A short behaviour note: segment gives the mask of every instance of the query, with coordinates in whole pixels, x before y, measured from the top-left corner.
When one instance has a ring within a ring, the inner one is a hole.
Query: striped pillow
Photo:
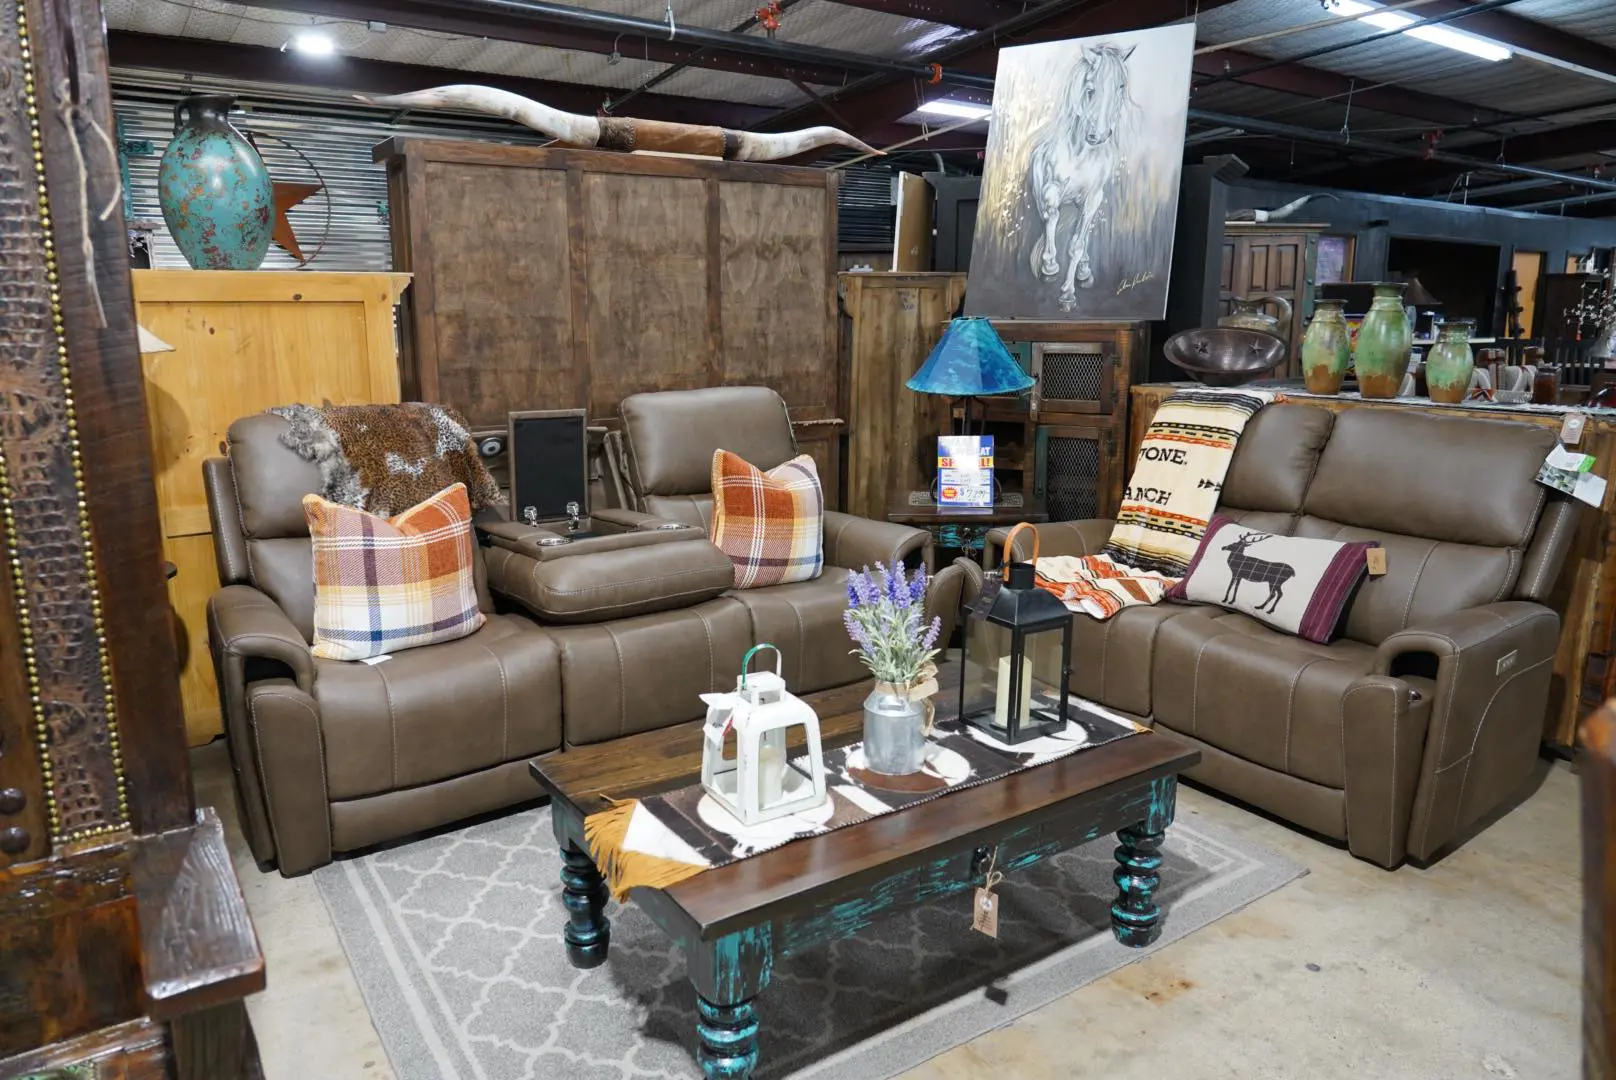
[[[731,452],[716,450],[712,462],[711,484],[714,501],[711,539],[734,563],[736,589],[756,588],[815,579],[822,571],[824,498],[813,458],[802,454],[765,473]]]
[[[453,640],[474,633],[486,619],[479,609],[474,576],[474,540],[467,488],[457,483],[390,519],[331,502],[315,494],[305,495],[303,505],[312,541],[315,592],[313,656],[337,660],[359,660],[410,648]]]

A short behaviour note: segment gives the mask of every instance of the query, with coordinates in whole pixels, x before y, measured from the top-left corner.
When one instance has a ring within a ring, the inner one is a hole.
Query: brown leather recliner
[[[630,395],[621,402],[623,487],[637,511],[709,529],[712,520],[711,469],[715,449],[730,450],[760,469],[768,470],[799,454],[785,402],[773,390],[761,387],[722,387]],[[827,510],[824,521],[824,573],[813,581],[727,593],[748,611],[758,638],[778,644],[785,654],[785,678],[792,687],[815,691],[859,680],[865,669],[851,653],[841,621],[849,573],[877,563],[913,565],[930,561],[931,534],[917,529]],[[928,598],[928,610],[944,615],[946,642],[958,604],[963,572],[950,567],[937,574]]]
[[[314,598],[311,545],[301,503],[304,494],[322,489],[319,469],[279,443],[286,421],[262,413],[239,420],[228,429],[228,457],[203,464],[221,588],[209,602],[209,631],[244,832],[255,857],[291,875],[327,863],[335,851],[351,850],[536,797],[526,761],[562,745],[561,656],[554,641],[520,617],[495,613],[478,552],[479,604],[488,616],[485,626],[461,640],[398,652],[379,665],[315,659],[310,654]]]
[[[1516,423],[1428,416],[1409,410],[1362,408],[1339,413],[1306,404],[1275,404],[1253,417],[1238,445],[1221,492],[1219,510],[1244,524],[1285,535],[1383,542],[1389,572],[1366,580],[1351,603],[1341,638],[1320,646],[1214,606],[1170,603],[1125,609],[1107,622],[1074,614],[1073,691],[1169,730],[1204,754],[1190,777],[1326,836],[1344,840],[1354,854],[1391,868],[1408,856],[1427,860],[1520,791],[1532,770],[1541,736],[1560,619],[1546,605],[1575,531],[1578,505],[1533,480],[1556,437],[1546,428]],[[1040,526],[1041,554],[1093,554],[1108,541],[1111,520]],[[1030,556],[1030,539],[1017,537],[1017,555]],[[1001,529],[990,536],[989,552],[1005,542]]]
[[[596,512],[589,541],[547,548],[545,529],[480,518],[475,571],[487,624],[465,639],[398,652],[379,665],[311,658],[314,596],[311,551],[301,497],[322,487],[319,471],[280,443],[286,421],[266,414],[238,420],[228,431],[228,456],[203,465],[222,589],[209,602],[210,637],[244,830],[255,857],[291,875],[327,863],[335,852],[354,850],[539,797],[526,765],[535,756],[697,719],[704,708],[698,694],[734,686],[744,652],[760,640],[781,646],[789,686],[802,693],[863,681],[868,673],[848,656],[851,646],[841,622],[847,572],[835,565],[922,558],[930,538],[923,531],[832,514],[826,519],[827,571],[816,582],[733,591],[733,567],[697,527],[664,532],[665,521],[626,509]],[[965,573],[952,568],[936,578],[927,606],[952,626]],[[790,448],[790,425],[778,404],[774,411]],[[770,390],[739,395],[755,403]]]

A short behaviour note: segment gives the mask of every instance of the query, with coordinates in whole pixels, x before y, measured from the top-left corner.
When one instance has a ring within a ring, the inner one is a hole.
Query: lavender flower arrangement
[[[935,616],[927,625],[924,614],[924,601],[929,580],[925,568],[919,566],[909,578],[901,564],[890,569],[878,562],[873,572],[867,565],[862,572],[851,576],[848,585],[848,606],[842,620],[858,649],[854,650],[879,682],[887,683],[902,691],[909,691],[931,677],[934,669],[931,662],[939,651],[935,646],[941,630],[941,619]]]

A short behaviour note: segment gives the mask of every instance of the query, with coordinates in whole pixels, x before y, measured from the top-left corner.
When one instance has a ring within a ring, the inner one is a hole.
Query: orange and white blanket
[[[1069,608],[1105,620],[1126,606],[1155,603],[1185,574],[1217,505],[1224,479],[1237,443],[1250,417],[1276,397],[1272,391],[1246,390],[1200,388],[1178,392],[1160,406],[1144,437],[1111,536],[1100,554],[1088,556],[1052,556],[1036,560],[1037,584],[1061,597]]]

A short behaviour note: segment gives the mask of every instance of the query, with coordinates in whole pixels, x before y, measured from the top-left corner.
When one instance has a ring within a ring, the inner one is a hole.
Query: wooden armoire
[[[1287,363],[1273,372],[1274,377],[1297,377],[1300,373],[1299,353],[1301,338],[1312,307],[1318,240],[1322,226],[1285,223],[1225,223],[1219,271],[1217,316],[1228,315],[1231,299],[1271,294],[1285,298],[1294,309],[1288,324],[1280,328],[1288,343]]]
[[[99,0],[19,0],[0,22],[0,298],[0,535],[7,579],[0,593],[0,1077],[93,1077],[99,1080],[228,1080],[258,1076],[257,1052],[241,999],[264,986],[263,960],[215,814],[194,805],[163,570],[123,215],[117,206],[119,168],[104,136],[114,130]]]

